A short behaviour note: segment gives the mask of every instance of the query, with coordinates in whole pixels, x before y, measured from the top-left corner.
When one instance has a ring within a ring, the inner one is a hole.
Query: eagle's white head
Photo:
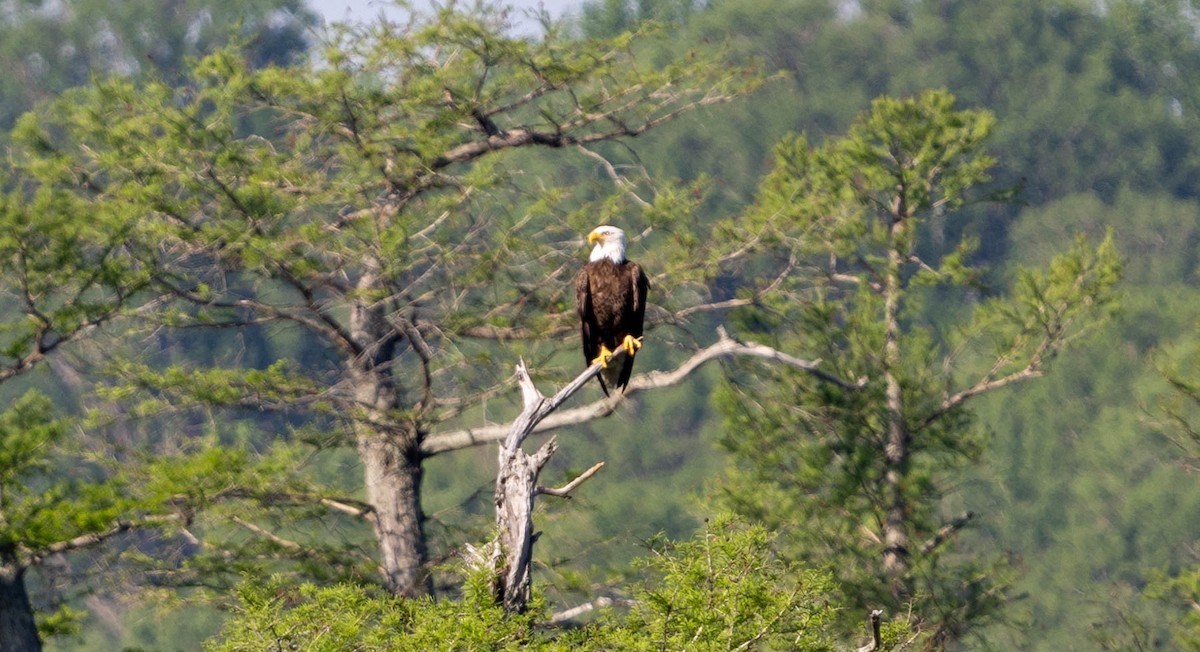
[[[620,264],[625,262],[626,238],[625,234],[619,227],[604,225],[595,228],[588,236],[588,244],[596,243],[590,255],[590,261],[595,262],[606,258],[615,263]]]

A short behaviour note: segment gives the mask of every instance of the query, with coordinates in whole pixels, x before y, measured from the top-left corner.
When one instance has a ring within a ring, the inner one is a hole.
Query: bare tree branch
[[[255,524],[235,516],[232,518],[233,522],[250,531],[263,537],[284,548],[299,551],[302,547],[299,543],[279,536]]]
[[[577,149],[585,155],[598,161],[604,169],[612,182],[636,203],[645,208],[650,208],[652,205],[635,192],[635,185],[618,172],[614,165],[604,156],[581,145],[577,145]]]
[[[450,149],[432,161],[430,167],[436,171],[457,163],[469,162],[493,151],[535,145],[558,147],[581,145],[613,140],[624,137],[636,137],[664,123],[671,121],[688,112],[697,108],[729,102],[735,98],[735,94],[711,93],[688,102],[681,102],[672,109],[655,116],[646,118],[636,125],[625,124],[618,117],[623,107],[616,107],[601,114],[587,114],[576,120],[559,126],[553,131],[542,131],[526,128],[517,128],[499,132],[484,139],[467,142]],[[577,131],[602,123],[612,125],[609,129],[588,133],[579,134],[569,133],[573,129]]]
[[[119,522],[106,530],[87,533],[73,538],[48,545],[31,555],[31,560],[35,563],[53,555],[93,546],[121,533],[128,531],[134,527],[132,523],[126,522]]]
[[[319,335],[340,349],[357,354],[357,348],[349,334],[337,320],[320,307],[310,291],[297,286],[304,299],[304,305],[314,316],[305,315],[298,310],[286,309],[279,305],[243,297],[239,297],[228,300],[218,299],[174,283],[160,274],[156,281],[166,291],[179,299],[200,307],[234,310],[248,310],[260,316],[253,318],[255,324],[271,320],[289,321],[306,328]],[[245,325],[246,321],[232,320],[228,325],[235,327]],[[218,327],[223,326],[221,322],[207,323],[202,326]]]
[[[495,499],[498,539],[491,547],[488,564],[492,571],[493,590],[497,600],[509,612],[523,612],[531,599],[532,550],[535,538],[532,515],[537,493],[565,494],[599,470],[602,465],[596,465],[560,490],[539,489],[536,478],[557,449],[557,441],[552,437],[530,456],[520,446],[529,435],[551,420],[550,415],[589,380],[600,372],[602,364],[598,362],[591,365],[551,397],[543,396],[533,382],[523,361],[517,365],[516,372],[523,399],[523,410],[506,430],[499,448]],[[653,372],[638,377],[627,386],[627,392],[676,384],[708,360],[735,353],[765,358],[793,366],[848,388],[857,388],[865,384],[865,379],[851,384],[819,370],[816,363],[799,359],[762,345],[741,343],[730,337],[723,329],[718,329],[719,341],[696,354],[671,373]],[[564,412],[568,422],[586,421],[611,412],[622,399],[622,394],[615,393],[607,399],[583,408]],[[627,350],[619,348],[607,364],[618,363]],[[480,441],[477,433],[467,433],[469,446]]]
[[[924,543],[921,549],[921,554],[925,555],[930,553],[963,528],[976,516],[974,512],[966,511],[938,530],[938,532]]]
[[[865,386],[866,378],[860,378],[852,382],[839,378],[820,369],[818,361],[803,360],[761,344],[737,341],[720,328],[718,341],[694,354],[672,371],[653,371],[633,377],[623,393],[617,393],[583,406],[550,414],[562,401],[556,403],[537,418],[531,426],[531,432],[542,432],[567,425],[576,425],[612,414],[625,397],[647,390],[664,388],[678,384],[707,362],[724,357],[737,356],[756,357],[780,363],[812,374],[820,379],[847,389],[859,389]],[[422,453],[428,456],[501,440],[510,434],[510,425],[490,425],[430,435],[422,444]],[[599,371],[599,365],[593,365],[559,393],[564,401]],[[616,353],[624,356],[623,349]]]
[[[493,590],[497,600],[507,612],[524,612],[531,598],[532,549],[535,538],[532,517],[538,474],[557,449],[555,438],[548,439],[532,456],[520,449],[522,443],[538,423],[559,406],[602,368],[600,363],[593,364],[551,398],[544,397],[533,383],[522,360],[517,366],[517,375],[523,398],[524,409],[511,425],[499,450],[495,498],[498,539],[492,547],[489,566],[492,570]]]
[[[595,610],[606,608],[612,606],[631,606],[636,603],[631,600],[619,598],[615,599],[603,596],[595,599],[556,613],[552,614],[548,621],[551,624],[561,624],[569,621],[577,617]]]
[[[115,304],[110,311],[81,321],[66,332],[57,331],[53,322],[35,312],[32,307],[27,308],[27,313],[35,317],[38,325],[31,339],[34,345],[30,351],[23,356],[13,356],[11,362],[0,368],[0,383],[29,371],[44,359],[47,355],[69,343],[84,338],[115,317],[120,306]]]
[[[374,511],[368,506],[356,506],[343,501],[326,498],[321,498],[320,503],[330,508],[352,516],[369,520],[374,519]]]
[[[141,527],[153,527],[168,521],[178,519],[173,515],[148,516],[134,521],[119,521],[107,529],[99,531],[86,533],[73,538],[49,544],[36,550],[27,552],[28,561],[23,565],[36,565],[51,556],[85,548],[101,543],[119,534]]]
[[[337,498],[321,496],[314,493],[276,491],[261,492],[248,490],[244,487],[234,487],[210,496],[213,500],[234,499],[243,499],[256,501],[264,505],[304,505],[320,504],[332,510],[372,522],[376,516],[373,508],[368,504],[352,498]]]
[[[605,462],[598,462],[586,471],[581,474],[567,484],[559,488],[550,488],[539,486],[535,489],[538,494],[550,495],[558,497],[571,498],[570,493],[572,491],[585,481],[590,478],[605,466]]]
[[[945,398],[939,406],[922,420],[916,429],[921,429],[930,425],[949,412],[974,397],[1017,382],[1042,376],[1040,355],[1034,355],[1027,366],[1004,376],[996,377],[989,375],[970,387]],[[1038,352],[1041,353],[1044,347],[1040,347]]]

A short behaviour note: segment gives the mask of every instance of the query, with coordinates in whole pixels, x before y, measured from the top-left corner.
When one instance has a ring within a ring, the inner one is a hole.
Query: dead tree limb
[[[551,415],[550,413],[599,371],[599,365],[593,365],[560,392],[562,399],[533,422],[530,432],[542,432],[563,426],[583,423],[612,414],[625,397],[647,390],[663,388],[679,384],[705,363],[721,358],[737,356],[755,357],[776,362],[809,373],[822,380],[847,389],[860,389],[867,383],[865,378],[848,381],[822,370],[819,361],[804,360],[762,344],[738,341],[723,330],[718,328],[718,341],[696,352],[671,371],[653,371],[638,375],[631,379],[623,394],[615,392],[609,397]],[[510,425],[497,424],[433,434],[426,438],[421,447],[422,453],[427,456],[504,440],[510,432]]]
[[[498,539],[491,556],[494,594],[508,612],[517,613],[525,610],[531,598],[532,549],[535,538],[532,517],[534,500],[539,491],[537,481],[541,470],[557,449],[557,441],[552,437],[531,455],[521,450],[521,444],[541,421],[601,370],[601,364],[593,364],[551,398],[547,398],[537,391],[522,360],[517,367],[517,375],[523,398],[524,409],[511,426],[499,450],[499,463],[495,493],[496,519]],[[600,469],[599,464],[558,490],[541,489],[542,493],[564,496]],[[613,358],[614,362],[625,352],[622,348]]]
[[[559,625],[567,623],[580,616],[596,610],[614,606],[627,607],[634,605],[634,601],[628,599],[618,598],[617,599],[601,596],[591,601],[583,603],[574,607],[552,614],[548,621],[550,624]]]
[[[522,442],[533,432],[567,424],[584,422],[612,413],[624,396],[638,391],[677,384],[706,362],[728,355],[746,355],[768,359],[801,369],[826,381],[851,389],[863,387],[865,379],[850,383],[820,370],[817,362],[805,361],[760,344],[738,342],[720,328],[717,342],[693,355],[672,372],[649,372],[631,380],[624,394],[615,392],[605,400],[549,416],[602,369],[599,363],[591,365],[551,397],[547,398],[536,388],[523,361],[517,365],[516,373],[523,398],[523,410],[507,429],[500,426],[432,437],[422,451],[430,454],[502,439],[498,454],[498,469],[495,492],[497,541],[492,549],[488,563],[492,573],[494,596],[509,613],[525,611],[531,598],[532,549],[536,538],[532,517],[534,501],[539,493],[564,497],[599,470],[603,463],[596,465],[558,490],[539,487],[537,483],[539,473],[557,449],[557,441],[552,436],[531,455],[521,449]],[[618,349],[608,364],[619,363],[626,350]]]
[[[604,467],[605,463],[602,461],[597,463],[564,486],[557,488],[551,488],[539,486],[535,489],[537,493],[543,495],[548,495],[570,499],[570,492],[592,476]]]

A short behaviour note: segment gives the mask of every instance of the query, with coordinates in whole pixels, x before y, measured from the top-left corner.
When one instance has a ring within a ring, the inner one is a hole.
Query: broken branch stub
[[[522,360],[517,367],[518,382],[522,391],[524,409],[513,423],[498,452],[498,469],[495,493],[496,519],[498,540],[491,559],[494,593],[507,612],[518,613],[526,609],[531,598],[532,549],[535,536],[532,517],[534,501],[538,493],[565,496],[580,483],[600,469],[596,466],[560,490],[539,489],[537,482],[542,469],[557,449],[557,441],[552,437],[531,455],[521,450],[521,445],[537,424],[599,372],[601,364],[593,364],[551,398],[543,397],[532,381]],[[613,359],[624,353],[622,349]]]

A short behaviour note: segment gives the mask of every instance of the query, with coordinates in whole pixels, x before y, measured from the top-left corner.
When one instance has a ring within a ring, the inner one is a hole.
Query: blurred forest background
[[[466,205],[471,217],[438,224],[437,238],[489,230],[482,250],[509,252],[537,241],[525,257],[540,268],[462,267],[461,302],[437,316],[453,366],[438,367],[472,403],[447,409],[443,430],[506,423],[519,409],[510,371],[522,355],[545,389],[573,376],[580,363],[567,283],[585,254],[582,236],[604,221],[628,227],[631,258],[667,274],[652,290],[660,311],[635,370],[667,369],[716,339],[716,326],[808,359],[830,356],[786,326],[791,317],[765,294],[775,258],[686,272],[687,255],[735,258],[721,243],[764,211],[786,136],[800,133],[815,147],[842,137],[879,96],[913,98],[932,88],[950,91],[958,109],[987,111],[995,120],[983,147],[997,164],[949,220],[934,210],[915,246],[928,261],[962,251],[974,274],[959,291],[934,287],[909,304],[905,324],[929,324],[921,336],[952,349],[954,328],[970,329],[970,312],[1020,281],[1019,267],[1044,268],[1083,239],[1094,248],[1110,232],[1124,264],[1115,312],[1072,335],[1071,346],[1028,379],[973,398],[968,442],[927,459],[931,514],[973,514],[949,531],[956,560],[977,560],[975,590],[1002,593],[984,614],[960,613],[950,649],[1200,649],[1200,490],[1195,402],[1200,372],[1200,12],[1189,0],[1042,1],[600,0],[536,29],[569,51],[656,25],[662,32],[628,51],[644,67],[715,54],[766,76],[635,138],[602,145],[615,170],[584,153],[558,160],[527,152],[470,169],[443,187],[483,181],[491,201],[430,199],[418,208],[431,216]],[[362,524],[362,447],[335,436],[336,347],[248,311],[234,324],[198,305],[240,282],[265,304],[286,291],[232,272],[187,276],[204,264],[199,255],[163,272],[192,308],[145,305],[156,279],[108,267],[81,285],[67,320],[78,331],[37,332],[32,297],[65,290],[53,281],[31,292],[27,261],[5,263],[4,396],[1,551],[20,549],[22,537],[75,542],[34,555],[24,579],[48,649],[193,649],[222,630],[237,583],[256,573],[287,573],[316,582],[379,583],[376,544]],[[15,207],[22,202],[63,215],[52,233],[74,241],[111,218],[91,201],[120,193],[103,188],[66,198],[41,191],[55,181],[100,187],[124,175],[145,185],[126,201],[152,203],[168,181],[148,183],[157,144],[137,126],[139,102],[156,93],[222,113],[219,85],[171,96],[165,89],[213,82],[248,94],[302,96],[287,70],[357,71],[384,88],[408,74],[343,61],[369,57],[352,45],[387,36],[376,23],[325,26],[301,0],[143,2],[0,0],[0,139],[11,165],[37,177],[37,185],[6,172],[5,226],[36,222]],[[748,416],[747,397],[821,391],[738,360],[703,367],[678,386],[634,394],[606,418],[562,429],[546,484],[561,484],[601,459],[608,466],[566,501],[539,501],[536,587],[556,609],[617,594],[657,538],[688,539],[719,513],[731,510],[777,534],[780,554],[819,566],[799,530],[824,528],[821,515],[854,510],[839,491],[822,492],[819,465],[788,459],[764,422],[806,436],[786,415]],[[486,541],[493,517],[494,443],[430,456],[418,474],[430,564],[457,559],[464,543]],[[61,149],[84,120],[89,161],[147,156],[118,170],[71,167]],[[238,264],[285,254],[294,244],[267,229],[246,232]],[[745,496],[780,496],[791,488],[826,502],[781,515]],[[297,150],[311,145],[271,130],[260,112],[230,110],[239,126]],[[123,222],[110,249],[144,237],[190,243],[188,236]],[[232,43],[247,69],[283,71],[252,80],[219,56],[192,64]],[[355,251],[318,221],[286,237],[337,240],[335,258]],[[39,521],[20,533],[12,528],[20,509],[54,512],[75,525]],[[255,149],[233,166],[279,166],[283,178],[309,178]],[[522,40],[537,17],[465,8],[521,25]],[[529,305],[487,286],[497,276],[529,294]],[[347,216],[332,187],[310,204]],[[528,323],[541,330],[535,340],[493,335]],[[696,295],[731,308],[686,313]],[[103,274],[126,275],[127,289],[112,295]],[[18,495],[25,490],[51,497],[30,508]],[[456,588],[434,577],[435,595],[456,595]],[[862,623],[865,613],[848,603],[846,621]],[[50,258],[47,275],[75,263]],[[547,274],[566,294],[538,286]],[[218,146],[195,137],[190,152]],[[404,143],[425,148],[419,130]],[[594,384],[579,401],[599,400]],[[86,497],[63,508],[61,495]],[[157,327],[137,322],[153,312]]]

